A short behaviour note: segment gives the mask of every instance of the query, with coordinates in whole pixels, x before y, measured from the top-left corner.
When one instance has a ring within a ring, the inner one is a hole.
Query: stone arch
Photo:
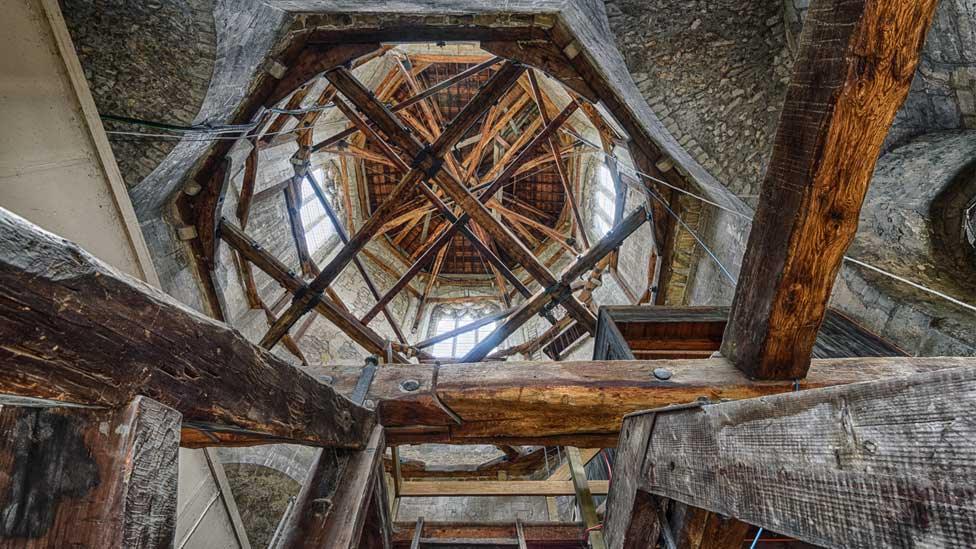
[[[976,300],[976,262],[971,261],[972,248],[963,244],[961,229],[963,208],[976,196],[974,176],[976,169],[976,131],[953,131],[927,134],[916,138],[879,159],[861,214],[859,230],[849,255],[963,300],[971,302]]]

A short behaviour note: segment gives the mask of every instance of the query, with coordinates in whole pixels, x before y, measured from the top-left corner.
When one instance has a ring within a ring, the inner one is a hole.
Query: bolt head
[[[656,379],[663,380],[667,380],[672,377],[672,373],[669,369],[665,368],[656,368],[653,370],[653,374]]]
[[[408,379],[400,382],[400,387],[403,391],[408,392],[412,392],[418,390],[420,387],[420,382],[414,379]]]

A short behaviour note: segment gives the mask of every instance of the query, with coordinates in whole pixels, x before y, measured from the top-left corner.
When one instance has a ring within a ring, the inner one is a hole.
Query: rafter
[[[261,345],[270,349],[298,319],[313,306],[314,295],[329,286],[347,264],[374,235],[402,199],[425,177],[433,176],[437,170],[436,164],[463,135],[511,86],[524,69],[507,63],[502,67],[461,112],[435,143],[425,150],[419,145],[410,148],[400,147],[415,159],[417,167],[413,167],[401,180],[376,211],[333,259],[309,285],[309,293],[297,299],[279,318],[262,340]],[[369,116],[386,135],[400,137],[411,135],[388,109],[377,101],[374,96],[359,83],[347,69],[340,68],[326,73],[332,84]],[[411,136],[412,144],[418,143]]]
[[[349,237],[330,203],[312,173],[306,171],[306,177],[320,203],[323,207],[343,245],[349,244]],[[357,256],[352,261],[374,299],[380,298],[377,288],[370,275]],[[399,342],[407,343],[398,323],[385,305],[381,310]]]
[[[547,139],[548,147],[552,155],[553,161],[567,197],[576,223],[576,232],[585,248],[590,248],[589,240],[586,234],[586,227],[581,216],[575,196],[574,186],[570,182],[562,158],[561,147],[557,136],[553,135]],[[527,75],[540,116],[547,126],[550,121],[550,117],[534,72],[529,70]]]
[[[503,323],[484,339],[478,342],[473,349],[462,358],[462,362],[477,362],[482,360],[497,346],[526,322],[552,303],[565,303],[568,296],[572,296],[570,284],[593,267],[647,220],[646,210],[639,208],[633,212],[619,225],[615,227],[605,236],[567,268],[562,274],[558,282],[545,287],[524,303]]]
[[[438,84],[395,105],[391,109],[392,112],[398,112],[409,107],[442,90],[457,84],[499,63],[503,60],[498,57],[494,57],[476,66],[466,70]],[[343,131],[317,144],[312,148],[314,152],[343,140],[359,132],[358,128],[353,127]],[[381,98],[385,97],[381,93],[377,92],[377,96]],[[390,86],[390,91],[392,91],[393,86]]]
[[[220,224],[222,238],[232,247],[288,291],[295,294],[306,290],[307,286],[303,280],[291,273],[289,269],[238,228],[224,220]],[[381,336],[362,324],[358,320],[332,300],[318,293],[314,298],[313,308],[370,353],[384,355],[388,344]],[[398,356],[397,360],[406,362],[405,358]]]

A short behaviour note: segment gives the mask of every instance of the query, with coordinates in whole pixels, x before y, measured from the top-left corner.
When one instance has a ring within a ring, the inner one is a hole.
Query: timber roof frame
[[[547,14],[532,16],[499,14],[464,25],[446,23],[441,18],[424,16],[355,14],[350,17],[333,14],[309,14],[278,54],[277,61],[288,68],[279,80],[264,73],[236,115],[236,120],[255,121],[267,115],[264,108],[289,98],[286,107],[295,102],[295,95],[308,95],[315,77],[340,65],[357,64],[388,51],[385,40],[426,42],[446,40],[479,40],[483,50],[526,63],[551,75],[575,92],[575,102],[598,129],[606,150],[625,143],[641,171],[685,189],[696,185],[673,168],[682,164],[670,157],[658,143],[614,85],[609,83],[586,50],[581,51],[571,28],[558,16]],[[230,147],[218,143],[195,175],[204,191],[180,207],[186,217],[192,217],[200,238],[193,242],[211,310],[219,318],[223,318],[220,301],[209,275],[220,239],[217,212],[226,188],[226,164],[222,159]],[[272,325],[275,331],[264,338],[266,347],[281,339],[283,328],[292,324],[305,311],[326,299],[342,309],[326,285],[300,286],[298,300]],[[658,285],[668,283],[674,222],[662,205],[650,200],[656,244],[655,263],[661,266]],[[516,279],[492,265],[492,275],[499,290],[499,299],[509,307],[513,292],[501,289],[505,278],[526,296],[525,288],[535,282],[550,290],[557,281],[531,254],[519,254],[531,263],[532,277]],[[370,336],[363,322],[357,327],[339,326],[346,333],[360,334],[353,340],[389,360],[405,361],[400,352],[423,358],[425,353],[409,347],[401,336],[397,344]],[[505,229],[500,226],[491,230],[475,225],[475,240],[481,240],[490,253],[500,252],[495,236],[518,243],[519,238],[504,238]],[[595,316],[572,295],[564,306],[588,329],[595,325]],[[518,83],[535,104],[540,98],[532,79]],[[526,224],[509,211],[502,217],[516,232]],[[633,138],[627,142],[600,114],[609,112],[617,126]],[[671,199],[671,191],[648,182],[654,192]],[[322,105],[334,91],[330,85],[315,102]],[[303,262],[304,276],[314,275],[317,269],[307,261]],[[311,128],[315,116],[304,115],[298,124]],[[261,147],[284,140],[279,135],[261,141]],[[575,238],[555,243],[569,251]],[[270,127],[284,127],[279,117],[267,123]],[[300,148],[300,152],[316,147],[306,139]],[[294,185],[282,182],[285,192],[294,194]],[[428,275],[425,290],[437,276]],[[590,101],[598,101],[604,106],[600,110]],[[390,165],[399,163],[385,154]],[[572,215],[579,220],[578,205]],[[677,201],[671,201],[672,209],[677,209]],[[504,19],[505,25],[491,24]],[[299,131],[299,140],[308,134]],[[547,152],[554,153],[551,142]]]

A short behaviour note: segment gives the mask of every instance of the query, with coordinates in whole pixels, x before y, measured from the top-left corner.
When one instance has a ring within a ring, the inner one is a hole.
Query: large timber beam
[[[527,321],[542,311],[551,303],[563,303],[567,295],[572,295],[569,285],[583,274],[597,265],[604,257],[615,249],[628,237],[647,220],[646,210],[642,207],[632,212],[621,224],[615,227],[583,255],[574,261],[562,274],[557,284],[544,288],[524,303],[504,322],[483,339],[463,357],[462,362],[477,362],[485,358],[497,346]]]
[[[976,424],[971,420],[976,388],[976,365],[871,382],[718,404],[651,411],[626,417],[618,455],[635,454],[645,466],[629,471],[636,490],[673,499],[824,547],[971,547],[976,545],[976,491],[971,480],[976,476]],[[633,493],[624,493],[628,483],[617,484],[618,468],[608,505],[611,547],[620,547],[618,534],[627,530],[626,522],[642,522],[642,513],[632,515]]]
[[[261,345],[267,348],[273,347],[296,321],[314,305],[315,295],[330,285],[342,270],[376,233],[411,190],[424,178],[429,178],[439,171],[441,160],[462,137],[467,130],[500,98],[506,93],[524,69],[518,66],[506,63],[462,110],[429,148],[421,147],[411,135],[410,141],[418,146],[405,150],[414,160],[414,167],[406,174],[362,227],[351,237],[349,241],[309,284],[308,292],[295,300],[292,304],[277,320],[262,340]],[[331,83],[352,102],[388,136],[410,134],[388,109],[383,105],[343,67],[326,73]]]
[[[197,313],[167,295],[121,273],[72,244],[0,208],[0,363],[0,393],[94,406],[120,407],[142,394],[182,413],[184,430],[181,442],[184,446],[234,444],[242,437],[257,441],[288,441],[321,446],[362,447],[374,421],[373,414],[341,397],[334,390],[246,340],[231,327]]]
[[[743,261],[722,352],[752,377],[766,379],[791,379],[805,376],[813,347],[842,259],[857,229],[859,213],[879,152],[893,119],[907,95],[917,67],[922,47],[937,1],[883,2],[868,0],[821,0],[812,4],[801,37],[800,48]]]
[[[752,381],[724,358],[691,360],[522,362],[426,365],[408,364],[378,368],[366,398],[375,402],[389,445],[433,442],[463,444],[570,445],[585,448],[615,447],[623,415],[675,403],[693,402],[700,397],[737,400],[794,391],[793,381]],[[976,358],[863,358],[815,360],[809,376],[800,382],[800,389],[849,384],[966,365],[976,365]],[[335,378],[334,387],[343,394],[352,394],[363,368],[355,366],[337,366],[321,372]],[[671,377],[665,381],[655,378],[654,369],[666,369]]]
[[[0,404],[0,471],[0,544],[4,547],[136,547],[159,548],[173,546],[176,526],[180,413],[146,397],[136,397],[132,402],[115,409],[97,409],[73,407],[31,407]]]

